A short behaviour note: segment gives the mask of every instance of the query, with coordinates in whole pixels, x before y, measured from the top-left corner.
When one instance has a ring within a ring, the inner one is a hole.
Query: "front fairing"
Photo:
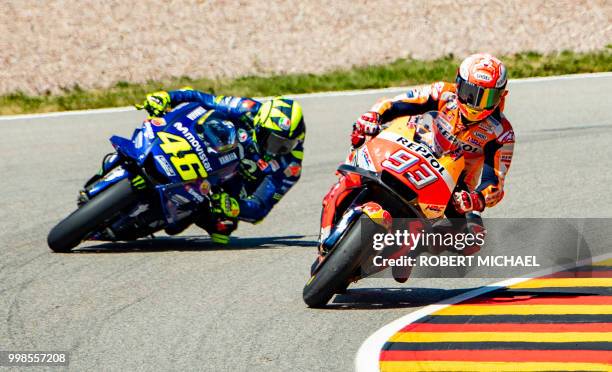
[[[186,103],[177,106],[162,118],[148,118],[134,132],[130,140],[115,135],[110,139],[117,152],[133,161],[155,180],[155,188],[159,195],[168,222],[172,223],[182,219],[186,213],[190,213],[200,204],[206,201],[206,196],[211,187],[225,182],[237,174],[240,157],[239,149],[235,148],[230,151],[219,153],[208,147],[204,139],[199,135],[197,126],[201,124],[208,111],[196,103]],[[178,142],[181,146],[175,146]]]
[[[381,175],[385,172],[401,182],[402,187],[408,187],[417,197],[415,201],[426,218],[438,218],[444,216],[444,211],[464,167],[464,159],[461,153],[448,154],[436,157],[429,147],[417,141],[414,126],[408,125],[408,117],[402,117],[393,121],[377,136],[350,154],[347,163]]]

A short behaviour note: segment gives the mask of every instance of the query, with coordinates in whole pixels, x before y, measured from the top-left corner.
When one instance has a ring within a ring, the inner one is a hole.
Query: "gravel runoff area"
[[[505,54],[528,50],[547,52],[568,49],[579,51],[601,49],[612,42],[612,0],[493,0],[464,2],[455,0],[417,1],[391,0],[367,1],[362,0],[306,1],[254,0],[249,1],[157,0],[0,0],[0,94],[21,91],[31,94],[57,93],[77,85],[83,88],[108,87],[119,81],[140,82],[180,76],[199,77],[232,77],[259,74],[308,72],[317,73],[336,68],[382,63],[409,56],[420,59],[430,59],[451,53],[461,56],[477,50]]]

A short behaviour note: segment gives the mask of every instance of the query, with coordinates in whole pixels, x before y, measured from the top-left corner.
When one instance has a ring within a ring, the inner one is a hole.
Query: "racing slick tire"
[[[361,222],[354,223],[349,230],[335,247],[329,252],[321,266],[311,277],[303,289],[303,300],[309,307],[314,308],[324,307],[335,294],[345,292],[352,278],[358,273],[362,263],[371,253],[371,242],[361,238],[367,236],[372,237],[377,232],[382,232],[385,230],[368,218],[363,218]]]
[[[61,221],[49,232],[47,240],[49,248],[55,252],[68,253],[75,247],[89,234],[96,229],[100,228],[100,225],[120,211],[132,204],[136,199],[136,194],[132,189],[130,180],[124,179],[111,186],[80,207],[66,218]]]

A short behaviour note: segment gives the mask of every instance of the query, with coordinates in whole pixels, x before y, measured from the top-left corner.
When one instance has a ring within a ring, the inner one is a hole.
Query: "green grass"
[[[161,81],[152,81],[142,84],[119,82],[113,88],[86,90],[77,87],[67,90],[62,95],[49,95],[31,96],[18,92],[0,97],[0,114],[14,114],[125,106],[141,101],[146,93],[160,89],[173,90],[188,85],[196,89],[217,94],[248,96],[268,96],[282,94],[342,90],[376,88],[411,85],[439,80],[453,80],[459,60],[453,55],[429,61],[409,59],[400,59],[388,64],[357,67],[320,74],[300,74],[261,76],[251,76],[234,79],[193,79],[184,77]],[[604,50],[587,53],[576,53],[569,51],[544,55],[533,52],[528,52],[501,57],[508,67],[510,78],[516,78],[592,72],[612,71],[612,45],[608,45]]]

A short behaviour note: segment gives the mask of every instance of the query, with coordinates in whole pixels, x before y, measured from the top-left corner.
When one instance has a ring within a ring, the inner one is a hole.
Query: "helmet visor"
[[[484,88],[463,79],[457,79],[457,95],[461,103],[463,103],[474,109],[481,110],[490,110],[497,106],[500,102],[504,89],[505,88]]]
[[[281,155],[289,153],[293,150],[298,143],[299,139],[290,139],[284,138],[271,131],[266,131],[268,134],[263,136],[267,137],[262,139],[262,143],[264,151],[271,155]]]

